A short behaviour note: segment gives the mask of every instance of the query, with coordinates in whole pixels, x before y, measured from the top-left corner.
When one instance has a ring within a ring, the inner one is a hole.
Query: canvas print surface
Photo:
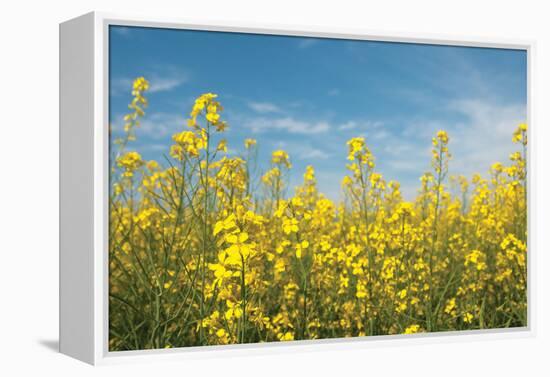
[[[109,30],[109,351],[115,351],[389,335],[527,326],[527,58],[525,50],[501,49],[116,26]]]

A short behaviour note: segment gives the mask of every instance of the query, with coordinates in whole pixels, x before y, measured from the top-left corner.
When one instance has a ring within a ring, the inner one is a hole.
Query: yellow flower
[[[447,132],[441,130],[437,132],[437,137],[443,144],[447,144],[449,139]]]
[[[243,233],[235,234],[230,234],[225,237],[226,241],[231,244],[235,244],[242,243],[246,242],[248,239],[249,238],[248,233],[244,232]]]
[[[189,115],[189,127],[176,132],[166,160],[145,162],[138,152],[127,149],[148,101],[143,96],[150,83],[139,77],[132,85],[131,111],[124,116],[125,135],[109,166],[111,174],[109,197],[109,290],[147,315],[126,315],[126,303],[113,298],[110,322],[120,330],[136,328],[129,343],[156,346],[155,311],[160,308],[164,323],[160,346],[180,347],[187,345],[280,340],[313,339],[401,333],[410,334],[437,329],[454,330],[476,327],[477,312],[493,313],[489,322],[495,327],[525,325],[528,245],[527,223],[527,125],[519,124],[512,137],[516,144],[509,162],[485,166],[488,174],[474,174],[471,178],[449,176],[449,136],[443,129],[433,136],[431,171],[421,176],[416,197],[406,201],[397,180],[387,182],[374,165],[375,160],[363,137],[351,138],[344,147],[341,196],[336,201],[324,195],[316,180],[314,165],[304,164],[303,181],[296,189],[289,184],[302,177],[291,171],[289,153],[278,149],[263,162],[256,160],[255,139],[244,139],[245,157],[227,157],[228,143],[223,137],[210,138],[215,130],[224,131],[223,110],[214,93],[206,93],[197,98]],[[114,350],[127,349],[128,334],[113,334],[108,345]],[[491,292],[482,301],[488,286]],[[263,174],[259,166],[268,167]]]
[[[134,91],[138,91],[140,92],[145,91],[149,89],[149,82],[143,77],[139,77],[135,79],[133,83],[133,89]]]
[[[225,318],[228,320],[232,320],[233,318],[238,319],[242,317],[243,312],[241,308],[241,304],[242,303],[238,302],[235,303],[227,299],[226,304],[228,308],[226,312],[225,313]]]
[[[314,168],[310,165],[309,164],[306,168],[306,172],[304,174],[304,180],[307,181],[311,181],[315,180],[315,175]]]
[[[125,170],[122,176],[128,177],[132,177],[135,170],[141,167],[144,163],[141,156],[138,152],[132,151],[133,152],[128,152],[117,159],[117,163],[119,167],[123,168]]]
[[[358,281],[357,283],[356,292],[356,297],[359,298],[365,298],[367,295],[367,291],[366,286],[362,281]],[[346,284],[347,286],[347,282],[346,280]]]
[[[466,255],[464,265],[467,266],[471,264],[475,265],[477,270],[483,270],[487,267],[484,261],[485,257],[483,253],[480,252],[482,251],[477,250],[473,250],[473,251]]]
[[[294,334],[290,332],[286,332],[284,333],[279,333],[278,335],[278,339],[281,341],[290,341],[294,340]]]
[[[200,150],[206,149],[207,145],[207,141],[205,135],[198,136],[192,131],[185,131],[173,135],[173,140],[191,156],[197,157]]]
[[[282,150],[277,150],[272,153],[272,160],[271,160],[273,164],[280,164],[285,166],[290,169],[292,165],[291,165],[288,153]]]
[[[471,323],[474,317],[471,313],[468,312],[463,315],[463,319],[465,323]]]
[[[216,103],[212,103],[207,106],[207,112],[210,113],[217,113],[218,107]]]
[[[365,145],[365,138],[363,137],[356,137],[351,139],[346,143],[349,147],[349,149],[348,160],[352,161],[356,159],[356,154],[362,152],[363,148]]]
[[[223,230],[231,230],[236,227],[236,219],[235,214],[231,214],[225,219],[216,223],[214,227],[213,234],[215,236]]]
[[[219,142],[217,147],[217,151],[220,151],[227,152],[227,141],[224,139]]]
[[[491,170],[495,172],[495,173],[499,173],[503,171],[504,167],[503,166],[500,162],[497,162],[492,165],[491,166]]]
[[[283,229],[284,233],[288,235],[289,234],[293,232],[295,233],[299,231],[298,225],[298,221],[294,218],[284,218],[283,221]]]
[[[302,258],[302,252],[309,247],[309,242],[306,240],[302,241],[302,242],[295,245],[295,252],[296,256],[298,259]]]
[[[352,180],[349,176],[345,176],[342,181],[342,185],[343,187],[347,187],[351,185],[352,184]]]
[[[274,267],[275,271],[279,273],[284,272],[286,268],[285,265],[284,260],[280,259],[275,263]]]
[[[370,179],[371,186],[375,187],[380,180],[381,180],[382,176],[378,173],[372,173]]]
[[[226,264],[234,265],[239,265],[243,264],[243,258],[246,260],[253,251],[254,253],[254,244],[245,242],[249,239],[248,233],[244,232],[240,233],[236,233],[228,234],[225,237],[225,241],[231,245],[225,250],[228,256]]]
[[[456,305],[456,300],[457,299],[453,298],[449,300],[448,300],[447,304],[444,310],[445,313],[453,315],[454,311],[455,313]]]
[[[526,145],[527,143],[527,124],[523,123],[520,123],[517,128],[513,134],[512,141],[515,143],[520,143]]]
[[[216,124],[220,118],[220,116],[219,114],[211,113],[207,113],[206,118],[208,121],[214,124]]]
[[[409,326],[405,329],[404,335],[405,334],[414,334],[419,332],[420,328],[420,326],[416,324],[414,324]]]
[[[219,121],[215,124],[216,128],[216,131],[221,132],[222,132],[226,130],[228,126],[226,122],[224,121]]]
[[[197,98],[190,114],[190,118],[188,121],[188,126],[194,128],[198,129],[197,117],[201,114],[203,114],[206,120],[216,127],[217,131],[221,132],[226,128],[226,124],[220,120],[220,115],[219,113],[222,109],[220,103],[216,101],[217,95],[212,93],[206,93]]]

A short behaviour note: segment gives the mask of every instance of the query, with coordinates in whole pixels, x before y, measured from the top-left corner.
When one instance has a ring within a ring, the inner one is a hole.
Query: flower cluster
[[[109,262],[109,350],[121,350],[364,336],[523,326],[527,323],[526,277],[527,273],[527,176],[526,165],[527,126],[521,123],[512,138],[521,150],[512,154],[508,163],[493,163],[486,178],[477,173],[474,177],[450,176],[450,136],[442,130],[433,137],[431,170],[422,176],[417,197],[410,202],[403,199],[398,181],[387,181],[377,169],[374,157],[363,136],[348,141],[347,172],[341,184],[345,200],[337,204],[318,191],[314,165],[306,166],[300,186],[289,188],[291,157],[283,150],[272,151],[268,169],[259,175],[255,160],[258,146],[255,139],[244,139],[244,156],[227,155],[227,142],[222,137],[227,125],[222,118],[222,107],[214,93],[203,94],[194,102],[187,126],[176,133],[166,162],[144,161],[138,151],[124,151],[146,104],[144,94],[150,84],[141,77],[134,82],[126,138],[111,166]]]

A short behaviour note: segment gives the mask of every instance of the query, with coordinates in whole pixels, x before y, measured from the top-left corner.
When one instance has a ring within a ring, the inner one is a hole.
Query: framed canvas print
[[[61,206],[60,351],[90,363],[163,356],[183,357],[191,351],[233,353],[284,351],[296,347],[366,346],[387,342],[417,342],[430,339],[524,336],[532,333],[531,290],[533,249],[529,243],[530,195],[530,42],[437,39],[336,30],[253,28],[240,25],[199,25],[92,13],[61,24],[60,86],[61,98]]]

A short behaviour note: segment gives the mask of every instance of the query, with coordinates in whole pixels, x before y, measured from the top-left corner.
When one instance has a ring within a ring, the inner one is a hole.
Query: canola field
[[[260,145],[252,138],[244,140],[246,153],[238,157],[228,155],[224,134],[230,131],[217,95],[209,93],[197,97],[187,123],[172,137],[173,143],[162,161],[145,161],[133,147],[147,104],[148,81],[140,76],[133,83],[130,111],[125,117],[124,136],[111,141],[109,219],[109,347],[111,351],[368,336],[527,326],[527,124],[519,124],[510,139],[517,148],[508,161],[487,166],[487,171],[470,177],[449,175],[452,159],[448,144],[451,136],[441,129],[432,139],[432,163],[421,177],[416,198],[409,202],[402,198],[399,182],[383,178],[366,139],[360,136],[347,141],[348,163],[342,167],[342,190],[344,199],[336,204],[317,189],[314,159],[303,173],[303,184],[289,188],[288,178],[293,159],[283,150],[274,150],[268,168],[257,177],[252,168]]]

